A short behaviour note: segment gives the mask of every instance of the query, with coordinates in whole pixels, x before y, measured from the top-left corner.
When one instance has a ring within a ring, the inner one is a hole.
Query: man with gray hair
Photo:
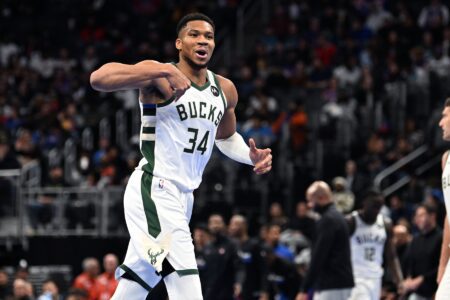
[[[313,207],[322,216],[317,224],[316,237],[312,244],[311,261],[310,266],[302,285],[300,291],[297,295],[296,300],[306,300],[308,291],[314,288],[314,300],[347,300],[351,293],[354,283],[352,272],[348,226],[342,214],[336,210],[332,197],[332,193],[328,184],[322,181],[314,181],[307,190],[306,197],[309,205]]]

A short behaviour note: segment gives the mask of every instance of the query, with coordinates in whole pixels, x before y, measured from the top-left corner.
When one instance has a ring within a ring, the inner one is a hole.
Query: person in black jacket
[[[201,284],[205,287],[204,300],[232,300],[235,295],[237,286],[242,286],[242,282],[238,282],[238,278],[237,273],[241,271],[236,245],[230,239],[226,234],[226,230],[225,223],[222,216],[218,214],[212,214],[209,218],[208,223],[208,227],[211,237],[211,241],[203,248],[203,252],[205,261],[204,280]]]
[[[308,291],[312,289],[315,291],[314,300],[347,300],[351,293],[354,283],[352,272],[348,226],[342,214],[337,211],[333,202],[331,190],[327,183],[320,181],[315,181],[307,190],[306,196],[309,204],[314,206],[315,210],[321,215],[321,219],[317,222],[316,238],[312,247],[310,266],[302,285],[300,291],[297,295],[296,300],[306,300]]]
[[[442,230],[436,224],[436,208],[428,204],[422,204],[417,207],[414,222],[421,233],[414,237],[406,253],[405,266],[407,278],[403,281],[403,288],[405,293],[411,293],[408,298],[411,300],[416,299],[427,300],[432,298],[437,288],[437,284],[436,280],[439,262],[439,257],[441,249],[442,237]]]
[[[242,274],[244,278],[236,280],[242,282],[242,291],[239,293],[242,300],[254,300],[269,299],[268,290],[268,284],[267,280],[268,274],[268,268],[266,258],[266,247],[257,239],[249,237],[248,230],[247,221],[245,217],[241,215],[236,214],[231,217],[228,229],[229,236],[236,242],[238,249],[238,255],[240,259],[243,270]]]

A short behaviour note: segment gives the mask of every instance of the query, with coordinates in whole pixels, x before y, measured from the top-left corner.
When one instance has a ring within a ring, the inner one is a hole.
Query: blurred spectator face
[[[114,273],[118,265],[118,259],[116,255],[112,254],[107,254],[104,258],[104,260],[103,265],[106,273]]]
[[[403,207],[403,205],[402,201],[399,196],[395,195],[390,198],[390,205],[392,209],[398,209],[402,207]]]
[[[242,216],[236,215],[231,218],[228,229],[229,231],[229,235],[233,237],[240,237],[245,234],[246,230],[246,224],[245,220]]]
[[[450,106],[446,106],[442,112],[442,116],[440,121],[439,124],[443,132],[443,139],[446,141],[450,141]]]
[[[278,225],[271,225],[268,230],[267,232],[266,239],[266,243],[270,245],[275,246],[278,242],[280,237],[281,231],[281,227]]]
[[[0,286],[7,286],[9,281],[9,277],[7,273],[4,271],[0,270]]]
[[[346,174],[348,175],[352,175],[356,173],[356,164],[353,160],[349,160],[346,162],[345,171],[346,169]]]
[[[92,277],[96,277],[99,273],[100,268],[97,259],[93,258],[88,258],[86,259],[85,259],[83,267],[85,272],[89,274]]]
[[[418,207],[415,214],[414,221],[414,222],[418,229],[422,232],[427,232],[432,228],[434,223],[435,223],[435,215],[433,214],[428,213],[426,209],[423,207]]]
[[[269,213],[272,218],[279,217],[283,216],[283,211],[281,205],[278,203],[276,202],[271,204]]]
[[[302,202],[304,201],[300,202],[299,202],[296,207],[296,216],[301,218],[306,216],[308,212],[308,208],[306,202]]]
[[[207,232],[203,229],[199,228],[195,228],[194,231],[193,237],[195,246],[198,248],[201,248],[206,245],[209,241],[209,236]]]
[[[30,292],[28,284],[25,280],[19,278],[15,280],[13,284],[13,293],[14,297],[20,299],[20,298],[30,296]]]
[[[403,225],[395,225],[393,229],[393,242],[396,247],[401,246],[406,244],[409,242],[410,236],[407,227]]]
[[[225,228],[225,224],[222,216],[215,214],[209,217],[208,223],[208,227],[209,231],[213,234],[218,234],[224,232]]]
[[[59,290],[55,282],[51,281],[48,281],[44,283],[42,287],[42,294],[49,293],[51,293],[52,296],[55,297],[59,294]]]

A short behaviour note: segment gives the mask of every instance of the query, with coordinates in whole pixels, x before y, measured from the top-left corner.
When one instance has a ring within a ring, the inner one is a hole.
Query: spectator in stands
[[[354,285],[350,253],[350,237],[348,227],[342,214],[337,211],[333,202],[331,189],[324,181],[316,181],[309,186],[306,193],[306,197],[309,204],[314,207],[317,212],[321,214],[321,218],[318,222],[316,232],[316,238],[312,247],[310,267],[302,284],[296,300],[306,300],[308,291],[314,289],[316,296],[320,298],[338,300],[347,300]]]
[[[294,253],[286,246],[280,242],[280,237],[282,230],[281,224],[276,223],[271,223],[268,225],[267,232],[265,235],[265,242],[266,246],[270,249],[273,254],[290,262],[294,262]]]
[[[406,258],[407,250],[412,239],[412,236],[409,231],[408,227],[403,224],[398,224],[393,227],[393,243],[396,249],[397,255],[399,259],[402,269],[402,271],[405,275],[406,271]]]
[[[270,247],[265,250],[268,269],[269,298],[270,299],[278,299],[283,300],[294,299],[294,298],[298,291],[299,285],[301,282],[301,278],[294,263],[286,260],[282,258],[275,254]]]
[[[296,208],[295,215],[291,219],[288,225],[288,228],[292,229],[301,233],[310,242],[314,241],[315,235],[316,221],[315,217],[304,200],[297,203]]]
[[[0,270],[0,299],[5,299],[12,294],[12,292],[9,280],[9,276],[7,272],[5,270],[1,269]]]
[[[289,218],[285,215],[283,208],[279,202],[274,202],[270,205],[269,210],[269,223],[277,224],[280,225],[281,229],[284,229],[285,225],[289,222]]]
[[[65,300],[88,300],[88,293],[84,290],[83,289],[71,288],[68,292]]]
[[[238,255],[244,268],[242,283],[242,291],[240,294],[242,299],[255,300],[268,300],[269,295],[268,294],[267,279],[268,275],[267,264],[264,248],[260,241],[249,237],[247,221],[244,216],[236,214],[231,217],[228,229],[228,235],[236,242],[238,249]]]
[[[14,280],[13,285],[13,296],[12,300],[33,300],[34,298],[33,292],[33,288],[31,283],[23,279],[19,278],[18,278]]]
[[[17,154],[18,159],[22,166],[26,165],[27,163],[40,158],[39,149],[34,140],[32,136],[31,130],[24,128],[20,128],[17,133],[17,137],[15,143],[14,149]]]
[[[332,190],[334,200],[337,210],[344,214],[351,212],[354,208],[355,198],[354,194],[347,188],[348,184],[344,178],[339,176],[333,179],[332,183],[333,191]]]
[[[110,253],[105,255],[103,261],[104,273],[101,274],[96,278],[94,287],[89,299],[90,300],[109,300],[115,292],[118,282],[115,278],[115,271],[118,266],[118,257],[114,254]]]
[[[98,276],[100,268],[99,263],[97,259],[93,257],[88,257],[83,260],[82,265],[83,272],[76,277],[74,281],[73,286],[75,288],[81,289],[88,293],[90,299],[93,292],[96,280]]]
[[[212,241],[204,247],[205,259],[207,266],[205,276],[206,282],[202,282],[206,289],[204,296],[204,300],[220,300],[231,299],[242,291],[242,281],[237,281],[242,279],[242,276],[238,276],[238,272],[242,271],[237,251],[237,246],[228,238],[226,231],[226,226],[223,217],[218,214],[211,214],[208,220],[208,229],[211,234]]]
[[[15,155],[10,149],[9,140],[5,131],[0,131],[0,170],[16,169],[20,169],[21,166],[17,159]],[[14,188],[11,181],[4,177],[0,177],[0,189],[2,192],[2,197],[0,203],[0,216],[10,215],[14,206],[14,200],[13,198],[15,194]]]
[[[207,282],[207,278],[205,278],[207,271],[207,265],[205,252],[205,248],[210,241],[211,237],[207,226],[203,224],[197,224],[193,230],[193,234],[194,250],[200,279],[201,283]],[[206,286],[202,283],[202,293],[205,294]]]
[[[354,204],[355,209],[359,209],[360,207],[359,199],[362,199],[362,195],[369,185],[369,181],[363,173],[359,171],[356,162],[351,159],[346,161],[345,168],[345,179],[347,183],[347,188],[349,188],[355,196],[355,206]]]
[[[428,204],[422,204],[417,207],[415,214],[414,222],[420,233],[413,238],[408,248],[406,255],[406,268],[405,279],[403,283],[403,288],[405,293],[410,293],[408,300],[414,300],[418,299],[423,300],[431,300],[437,288],[437,282],[436,282],[442,239],[442,230],[436,225],[436,208]]]
[[[61,300],[63,299],[59,292],[59,289],[57,285],[53,280],[49,279],[49,280],[44,281],[42,285],[42,292],[40,296],[39,296],[37,300]]]
[[[28,212],[30,220],[31,225],[33,230],[41,230],[42,228],[47,231],[51,227],[54,216],[55,216],[56,206],[54,202],[60,200],[55,193],[49,192],[51,193],[43,193],[39,195],[37,201],[28,204]],[[45,182],[45,187],[64,187],[68,186],[64,179],[64,173],[62,167],[58,166],[53,166],[49,171],[49,175]]]
[[[446,26],[449,22],[449,12],[448,7],[442,4],[440,0],[431,0],[429,5],[423,8],[422,9],[419,16],[418,21],[419,26],[423,28],[434,29],[438,29]]]

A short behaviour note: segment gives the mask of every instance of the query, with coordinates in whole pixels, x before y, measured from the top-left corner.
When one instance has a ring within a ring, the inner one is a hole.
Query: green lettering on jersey
[[[196,118],[198,117],[197,108],[195,104],[196,103],[190,102],[187,104],[189,105],[189,109],[190,117],[192,118]]]
[[[220,122],[223,115],[223,114],[220,110],[217,117],[217,118],[214,124],[215,124],[217,127]]]
[[[214,122],[215,116],[215,111],[217,107],[212,105],[210,105],[209,113],[208,116],[208,120],[211,120],[209,121]]]
[[[176,108],[178,112],[181,122],[182,121],[186,120],[188,116],[187,115],[185,108],[183,104],[180,104],[176,106]]]
[[[199,117],[205,119],[206,119],[206,114],[205,110],[206,110],[207,103],[203,102],[200,102]]]

